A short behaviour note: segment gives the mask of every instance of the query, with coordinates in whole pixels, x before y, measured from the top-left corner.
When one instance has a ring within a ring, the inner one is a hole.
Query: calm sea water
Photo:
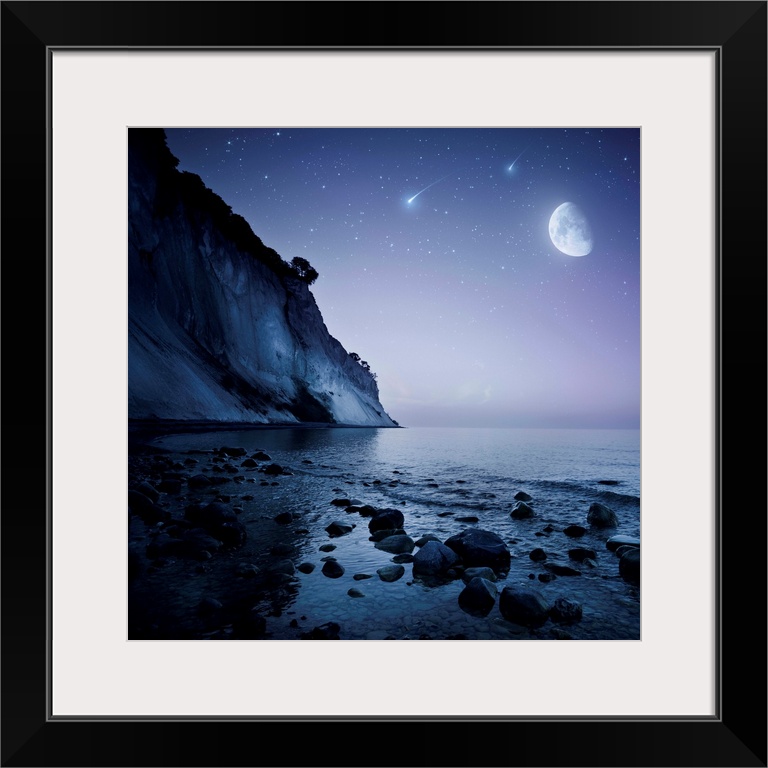
[[[583,621],[566,629],[576,639],[640,639],[639,590],[620,579],[617,558],[605,548],[605,539],[616,533],[640,536],[640,430],[473,429],[433,428],[387,429],[287,429],[222,431],[164,436],[154,444],[181,455],[191,451],[211,451],[227,445],[268,452],[273,461],[291,469],[294,475],[275,478],[276,485],[260,485],[265,476],[253,470],[241,470],[247,479],[235,489],[235,495],[252,495],[239,519],[248,527],[249,521],[264,521],[282,511],[296,511],[307,534],[292,537],[290,529],[279,532],[298,547],[295,563],[312,562],[318,567],[312,574],[300,574],[281,615],[269,618],[270,633],[275,640],[296,637],[288,622],[298,620],[303,629],[332,620],[342,625],[342,639],[439,638],[462,633],[470,639],[506,639],[513,636],[497,609],[484,619],[470,616],[459,609],[457,597],[464,585],[459,581],[433,589],[412,581],[409,563],[404,577],[392,584],[378,580],[375,570],[392,562],[392,555],[376,549],[368,537],[367,520],[329,504],[341,495],[377,507],[396,507],[405,513],[405,530],[414,539],[431,532],[443,540],[469,526],[491,530],[507,541],[513,558],[509,576],[497,586],[525,583],[541,591],[549,601],[561,596],[580,601],[584,609]],[[592,547],[598,554],[596,569],[582,568],[582,577],[562,577],[545,584],[529,577],[544,571],[527,556],[533,548],[543,547],[550,561],[573,566],[566,552],[573,546]],[[610,507],[619,518],[618,530],[592,531],[576,542],[561,531],[571,523],[585,525],[589,505],[596,500]],[[531,520],[514,520],[509,515],[517,491],[529,493],[537,516]],[[341,579],[323,577],[321,544],[335,544],[332,554],[346,570]],[[336,519],[356,522],[356,529],[348,535],[330,540],[324,526]],[[352,586],[361,590],[366,598],[351,598],[346,594]],[[549,638],[548,628],[520,639]],[[374,574],[372,579],[353,581],[354,573]],[[477,516],[478,523],[458,522],[456,517]],[[226,592],[226,577],[213,585]]]

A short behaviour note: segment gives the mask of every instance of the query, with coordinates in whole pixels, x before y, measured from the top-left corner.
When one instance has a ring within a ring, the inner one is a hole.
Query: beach
[[[230,425],[142,425],[131,428],[128,475],[129,639],[252,640],[352,639],[357,640],[525,640],[640,639],[639,494],[625,492],[634,482],[618,470],[619,445],[608,452],[618,478],[596,475],[578,486],[567,479],[576,470],[565,461],[569,451],[595,461],[612,434],[588,435],[595,445],[559,446],[551,435],[515,434],[521,456],[549,455],[553,480],[535,476],[532,464],[518,460],[517,469],[528,467],[530,482],[516,475],[513,450],[507,475],[485,461],[482,469],[461,455],[477,457],[483,444],[490,455],[499,437],[492,433],[280,427],[232,429]],[[628,550],[635,550],[636,567],[620,563]],[[615,519],[599,520],[603,508]]]

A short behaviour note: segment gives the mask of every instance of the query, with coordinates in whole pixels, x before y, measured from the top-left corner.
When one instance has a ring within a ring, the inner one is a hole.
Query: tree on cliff
[[[301,257],[293,257],[291,264],[298,277],[304,281],[309,285],[312,285],[320,275],[312,266],[309,261]]]

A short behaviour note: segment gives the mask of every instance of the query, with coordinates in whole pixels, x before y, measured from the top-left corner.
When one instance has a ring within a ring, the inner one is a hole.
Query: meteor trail
[[[508,168],[508,172],[511,172],[513,169],[515,164],[522,156],[527,150],[530,146],[530,143],[517,157],[509,166]]]
[[[408,199],[408,204],[410,204],[421,194],[436,184],[444,180],[457,172],[452,172],[432,183],[426,187],[415,194],[415,195]]]

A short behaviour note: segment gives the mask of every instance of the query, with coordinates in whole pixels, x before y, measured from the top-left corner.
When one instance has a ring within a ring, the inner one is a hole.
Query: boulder
[[[358,589],[354,588],[350,588],[347,593],[350,597],[356,598],[360,598],[365,597],[364,593]]]
[[[246,452],[245,448],[239,447],[223,447],[219,449],[219,454],[220,454],[232,457],[238,457],[245,456],[247,452]]]
[[[433,534],[426,534],[415,541],[415,546],[420,548],[424,546],[427,542],[432,541],[442,542],[440,538]]]
[[[619,561],[619,571],[622,578],[629,583],[640,587],[640,574],[641,562],[640,549],[633,549],[624,553]]]
[[[408,535],[392,535],[374,544],[376,548],[389,553],[394,554],[411,553],[415,546],[414,542]]]
[[[555,600],[550,609],[549,615],[552,621],[557,623],[566,624],[574,623],[580,621],[582,617],[582,606],[577,602],[566,598],[560,597]]]
[[[550,572],[558,576],[581,576],[581,572],[570,567],[551,563],[544,563],[544,568]]]
[[[266,466],[263,470],[265,474],[273,476],[281,475],[285,473],[285,470],[282,466],[275,463],[273,463]]]
[[[509,550],[502,539],[494,533],[483,529],[467,529],[445,541],[445,546],[453,550],[461,559],[465,567],[482,566],[490,567],[498,574],[507,572],[509,568],[511,557]]]
[[[614,552],[615,556],[621,557],[628,551],[633,549],[637,549],[639,548],[631,545],[620,545]]]
[[[322,572],[326,577],[334,579],[341,577],[344,574],[345,570],[336,560],[328,560],[323,564]]]
[[[532,507],[523,501],[518,501],[512,509],[510,516],[514,519],[526,519],[534,517],[535,513]]]
[[[377,512],[371,520],[369,524],[369,531],[372,533],[379,530],[394,529],[402,528],[404,524],[404,517],[401,511],[395,509],[385,508]]]
[[[479,517],[471,515],[469,516],[461,516],[455,518],[457,522],[468,523],[475,523],[479,522]]]
[[[347,507],[352,505],[351,499],[347,498],[335,498],[330,503],[335,506],[343,507]]]
[[[274,521],[281,525],[285,525],[290,523],[294,521],[297,517],[294,513],[290,512],[283,512],[274,517]]]
[[[590,505],[587,517],[588,524],[593,527],[599,528],[618,527],[618,520],[614,512],[606,506],[598,502],[595,502]]]
[[[564,534],[572,538],[579,538],[585,535],[587,531],[585,527],[578,525],[573,524],[566,527],[563,531]]]
[[[388,565],[381,568],[377,569],[377,573],[382,581],[387,582],[393,582],[399,579],[404,575],[405,571],[404,566],[397,564],[392,565]]]
[[[400,535],[406,535],[404,529],[384,529],[373,532],[369,539],[370,541],[375,542],[379,542],[391,536]]]
[[[331,538],[341,537],[348,534],[353,530],[354,526],[353,524],[342,521],[334,521],[325,528],[325,530]]]
[[[532,561],[537,562],[542,562],[547,559],[547,555],[545,551],[541,548],[535,548],[529,553],[529,557]]]
[[[502,615],[506,620],[520,625],[534,628],[543,626],[549,618],[550,605],[542,595],[534,589],[515,586],[507,586],[502,590],[499,600],[499,608]]]
[[[468,568],[462,573],[462,580],[467,584],[474,578],[478,577],[494,583],[497,581],[496,575],[492,569],[487,567],[474,567]]]
[[[246,468],[254,468],[259,466],[258,462],[252,458],[248,458],[241,462],[240,466]]]
[[[336,549],[336,545],[330,544],[324,544],[319,547],[319,551],[324,552],[330,552]]]
[[[459,595],[458,600],[460,608],[467,613],[474,616],[487,616],[495,605],[497,593],[497,589],[494,583],[481,577],[474,577],[466,586]]]
[[[414,575],[434,576],[443,574],[460,560],[455,551],[437,541],[429,541],[414,555],[413,566]]]
[[[302,573],[306,574],[310,574],[314,571],[316,566],[313,564],[308,562],[304,562],[299,565],[297,569]]]
[[[570,559],[578,562],[582,562],[586,559],[597,560],[597,555],[595,550],[586,548],[573,548],[568,550],[568,555]]]
[[[616,551],[620,546],[629,545],[640,549],[640,539],[636,537],[621,535],[617,535],[610,538],[606,541],[606,548],[610,551]]]
[[[528,494],[522,491],[518,491],[514,496],[515,501],[516,500],[525,502],[532,501],[532,497]]]

